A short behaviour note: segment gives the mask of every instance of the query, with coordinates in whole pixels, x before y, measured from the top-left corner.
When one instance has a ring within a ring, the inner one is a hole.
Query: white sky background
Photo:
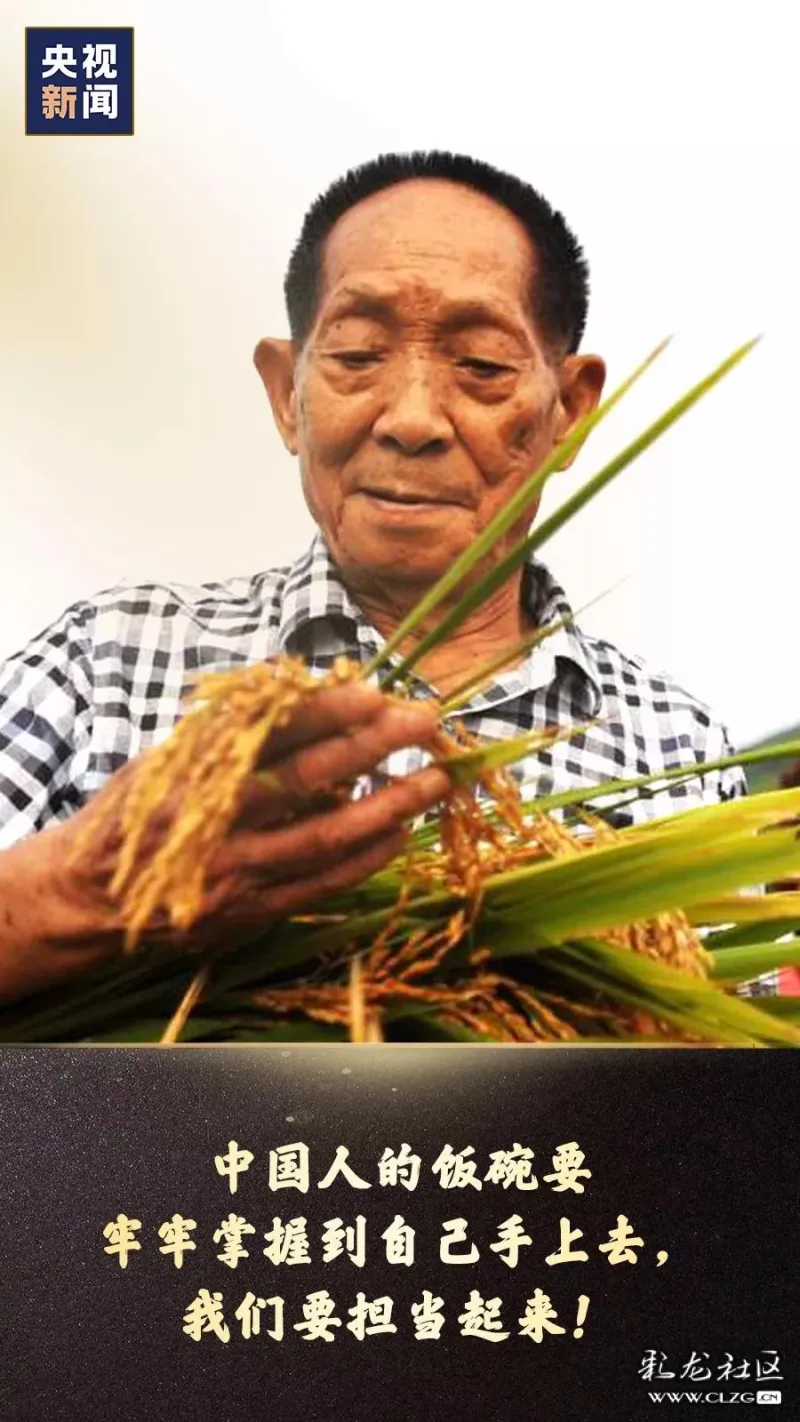
[[[741,742],[800,720],[800,507],[796,446],[800,134],[792,5],[775,0],[740,9],[728,3],[513,5],[496,8],[405,0],[387,8],[370,3],[192,5],[165,0],[5,2],[0,23],[0,657],[11,653],[73,601],[123,579],[203,581],[284,563],[301,552],[311,534],[294,463],[283,451],[250,358],[259,335],[287,333],[281,295],[282,273],[308,203],[348,167],[388,149],[451,147],[517,172],[562,209],[587,249],[594,277],[586,349],[604,354],[613,386],[666,334],[676,336],[669,353],[594,438],[546,500],[547,511],[738,343],[762,331],[766,339],[746,363],[545,550],[575,606],[626,577],[624,585],[585,615],[584,626],[669,671],[717,710]],[[132,138],[24,138],[23,26],[55,23],[136,25],[136,136]]]

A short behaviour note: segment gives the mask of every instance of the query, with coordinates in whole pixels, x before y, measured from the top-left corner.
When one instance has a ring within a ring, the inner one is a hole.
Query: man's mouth
[[[444,507],[464,507],[463,502],[450,495],[436,495],[408,490],[392,490],[366,486],[357,490],[361,495],[382,506],[413,510],[428,508],[437,509]]]

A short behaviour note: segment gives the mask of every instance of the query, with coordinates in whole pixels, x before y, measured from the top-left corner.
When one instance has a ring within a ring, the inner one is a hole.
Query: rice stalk
[[[800,921],[793,894],[770,908],[736,896],[736,889],[800,868],[798,839],[787,818],[800,812],[800,792],[779,792],[618,831],[604,820],[609,798],[657,794],[657,787],[714,771],[711,763],[611,782],[526,803],[508,769],[516,760],[588,729],[555,727],[486,747],[449,722],[440,726],[431,754],[448,771],[450,786],[435,825],[417,828],[408,855],[361,886],[279,925],[265,924],[260,940],[216,954],[187,981],[176,971],[181,952],[152,974],[115,964],[85,996],[11,1014],[10,1031],[101,1030],[110,1013],[134,1023],[149,1011],[155,1022],[174,981],[183,985],[160,1040],[178,1041],[200,1001],[211,1031],[253,1041],[306,1027],[360,1042],[387,1040],[407,1022],[461,1040],[533,1041],[622,1040],[722,1041],[751,1045],[798,1045],[800,1034],[790,1016],[767,1012],[731,996],[733,970],[791,956],[764,925]],[[661,346],[608,401],[577,427],[365,666],[341,660],[323,677],[290,657],[202,679],[172,737],[133,767],[88,823],[77,857],[120,824],[120,850],[111,889],[125,926],[128,953],[147,931],[165,925],[186,935],[202,916],[209,870],[253,783],[277,780],[264,761],[272,738],[323,688],[379,673],[386,700],[403,700],[414,665],[457,627],[473,608],[703,396],[753,348],[749,341],[666,411],[554,514],[497,562],[492,552],[555,471],[657,356]],[[443,717],[459,709],[483,681],[558,629],[540,630],[459,686],[439,708]],[[449,608],[434,628],[416,636],[445,603]],[[350,797],[352,784],[327,787],[335,799]],[[753,754],[717,761],[717,767],[759,759]],[[490,571],[471,580],[484,558]],[[745,945],[729,935],[749,934]]]

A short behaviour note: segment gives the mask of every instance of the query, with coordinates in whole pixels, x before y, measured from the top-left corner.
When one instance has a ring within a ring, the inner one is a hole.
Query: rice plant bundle
[[[111,889],[126,927],[128,954],[67,990],[55,990],[0,1013],[0,1040],[447,1040],[525,1042],[609,1041],[800,1045],[800,1017],[794,1000],[739,997],[736,984],[800,957],[800,891],[766,895],[740,891],[800,874],[800,789],[769,792],[620,830],[610,828],[607,810],[728,763],[720,762],[525,802],[510,769],[517,760],[577,731],[549,730],[486,746],[475,742],[454,718],[477,684],[556,629],[542,629],[439,703],[440,727],[430,753],[449,774],[449,791],[435,819],[413,827],[406,854],[356,889],[332,896],[305,914],[258,925],[253,932],[224,935],[198,957],[189,932],[202,914],[208,871],[255,781],[269,777],[269,739],[324,688],[369,676],[391,702],[415,693],[415,665],[538,548],[748,354],[750,341],[684,396],[554,514],[501,557],[493,551],[561,463],[649,366],[663,345],[555,451],[410,615],[369,665],[339,661],[325,677],[290,658],[206,677],[169,740],[143,758],[88,820],[86,849],[112,825],[120,827],[119,856]],[[187,935],[187,949],[142,949],[140,941],[158,922]],[[800,753],[798,743],[743,755],[737,763]],[[349,783],[323,787],[332,801],[349,797],[355,787]],[[419,633],[447,600],[447,610],[429,632]]]

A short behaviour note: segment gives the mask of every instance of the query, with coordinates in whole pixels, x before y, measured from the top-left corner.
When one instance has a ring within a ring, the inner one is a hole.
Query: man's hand
[[[449,784],[446,773],[433,765],[360,799],[331,807],[326,793],[332,785],[371,773],[390,753],[410,745],[428,746],[438,726],[435,708],[425,704],[391,705],[377,688],[357,683],[319,692],[296,712],[291,726],[272,735],[260,768],[270,773],[248,793],[232,830],[210,868],[200,920],[183,942],[202,945],[227,927],[246,926],[305,910],[332,892],[353,887],[387,864],[403,848],[406,823],[443,799]],[[75,846],[93,809],[123,778],[135,775],[136,761],[123,768],[87,807],[68,820],[0,854],[0,1001],[17,997],[80,972],[122,948],[123,924],[109,893],[121,842],[118,824],[74,861]],[[176,937],[164,922],[147,931],[144,938],[166,944]],[[169,819],[169,805],[144,853],[152,853]]]

